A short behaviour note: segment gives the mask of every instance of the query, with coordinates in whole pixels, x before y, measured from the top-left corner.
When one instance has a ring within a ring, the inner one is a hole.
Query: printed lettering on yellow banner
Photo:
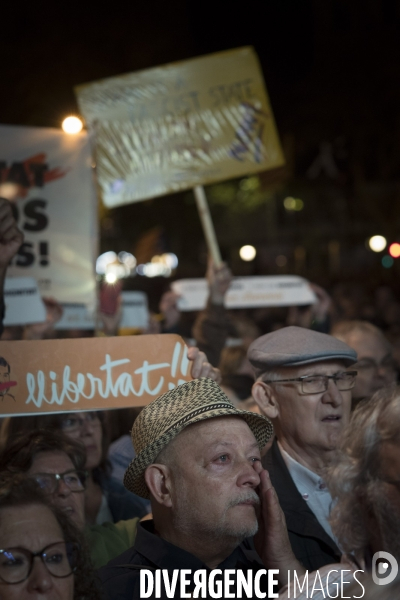
[[[76,90],[80,108],[93,135],[97,169],[97,176],[104,205],[112,207],[210,183],[237,177],[281,166],[284,160],[271,108],[257,56],[252,47],[245,47],[107,79],[80,86]]]
[[[30,415],[40,413],[65,412],[80,410],[96,410],[140,406],[144,406],[163,393],[191,379],[186,347],[180,336],[166,334],[125,337],[0,342],[0,415]]]

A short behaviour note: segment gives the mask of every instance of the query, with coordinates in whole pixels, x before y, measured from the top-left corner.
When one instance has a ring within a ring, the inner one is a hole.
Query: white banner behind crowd
[[[120,328],[128,328],[147,329],[149,322],[149,317],[147,296],[144,292],[136,291],[126,291],[121,293],[122,299],[122,310]],[[55,325],[55,329],[95,329],[95,316],[92,311],[89,311],[86,305],[78,303],[62,303],[63,315],[60,321]]]
[[[149,316],[147,296],[144,292],[138,291],[126,291],[122,293],[122,317],[120,325],[121,328],[131,328],[146,329],[149,324]]]
[[[313,304],[317,301],[314,293],[305,279],[297,276],[256,276],[252,277],[238,277],[234,279],[226,295],[224,306],[228,309],[253,308],[267,306],[284,306]],[[209,292],[206,279],[186,279],[172,282],[172,290],[179,295],[178,308],[182,311],[188,311],[201,310],[205,308]]]
[[[36,280],[30,277],[14,277],[5,279],[4,291],[5,311],[5,317],[3,322],[5,326],[23,325],[27,324],[38,323],[46,321],[46,309],[39,292]]]
[[[25,234],[25,240],[8,271],[8,276],[30,276],[37,280],[41,295],[55,298],[58,302],[80,302],[94,307],[95,298],[94,255],[96,251],[97,225],[95,193],[92,176],[91,159],[87,133],[69,135],[57,129],[7,126],[0,126],[0,196],[12,200],[19,226]]]

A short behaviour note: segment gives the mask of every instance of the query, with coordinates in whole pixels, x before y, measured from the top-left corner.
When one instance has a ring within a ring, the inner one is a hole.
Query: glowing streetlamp
[[[107,283],[112,284],[116,283],[116,282],[118,278],[116,273],[112,272],[108,272],[105,276],[105,279]]]
[[[392,258],[399,258],[400,256],[400,244],[396,242],[394,243],[392,243],[389,248],[389,253]]]
[[[246,245],[242,247],[241,247],[239,251],[240,258],[244,261],[248,262],[254,260],[254,259],[256,255],[256,250],[254,246],[250,245]]]
[[[300,199],[295,198],[291,197],[286,197],[283,202],[284,206],[284,208],[288,211],[299,211],[303,210],[304,206],[304,202]]]
[[[387,241],[385,237],[380,235],[375,235],[370,238],[368,242],[370,249],[374,252],[380,252],[384,250],[387,244]]]
[[[75,134],[79,133],[82,129],[83,128],[83,124],[82,120],[75,116],[68,116],[63,120],[62,124],[62,128],[65,133],[70,134]]]

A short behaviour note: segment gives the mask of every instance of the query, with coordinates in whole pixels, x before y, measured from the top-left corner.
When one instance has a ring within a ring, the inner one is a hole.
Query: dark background
[[[207,191],[222,251],[236,274],[299,273],[330,288],[337,281],[353,280],[371,288],[383,282],[397,288],[400,258],[391,268],[383,268],[381,260],[385,253],[373,254],[365,244],[371,234],[384,234],[390,242],[400,241],[399,205],[400,193],[400,0],[249,0],[245,3],[169,0],[126,3],[7,2],[2,4],[0,121],[5,124],[59,127],[64,116],[77,110],[73,86],[93,80],[244,45],[253,45],[260,58],[268,91],[287,160],[285,168],[256,177],[209,186]],[[147,261],[156,250],[176,252],[180,261],[178,276],[202,276],[205,265],[205,246],[191,191],[107,211],[100,208],[101,249],[139,253],[139,262]],[[335,175],[322,168],[313,178],[308,171],[321,154],[321,143],[326,146]],[[258,247],[257,259],[250,264],[239,260],[238,248],[248,242]],[[301,212],[286,211],[282,202],[288,195],[302,200],[305,206]],[[156,228],[151,236],[141,237]]]

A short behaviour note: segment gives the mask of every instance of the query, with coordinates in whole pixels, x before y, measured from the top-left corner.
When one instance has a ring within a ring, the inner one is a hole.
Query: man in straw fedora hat
[[[287,569],[303,570],[292,553],[282,512],[266,471],[261,468],[260,450],[272,436],[273,429],[269,420],[261,415],[236,409],[216,383],[209,378],[200,378],[184,384],[159,397],[143,409],[134,423],[132,435],[136,456],[126,471],[124,483],[129,490],[151,501],[153,520],[140,523],[134,547],[116,558],[98,572],[110,600],[166,596],[164,574],[161,583],[161,596],[151,594],[151,582],[155,582],[153,593],[157,593],[157,572],[165,571],[170,585],[175,570],[186,569],[188,597],[196,597],[197,574],[201,571],[208,577],[213,571],[222,578],[227,570],[257,572],[264,568],[260,584],[266,591],[269,575],[264,569],[279,569],[279,584],[286,584]],[[183,574],[180,570],[169,597],[180,597]],[[256,534],[256,547],[261,557],[241,544],[246,538]],[[145,579],[140,572],[145,570],[149,580]],[[246,597],[257,597],[253,591]]]

